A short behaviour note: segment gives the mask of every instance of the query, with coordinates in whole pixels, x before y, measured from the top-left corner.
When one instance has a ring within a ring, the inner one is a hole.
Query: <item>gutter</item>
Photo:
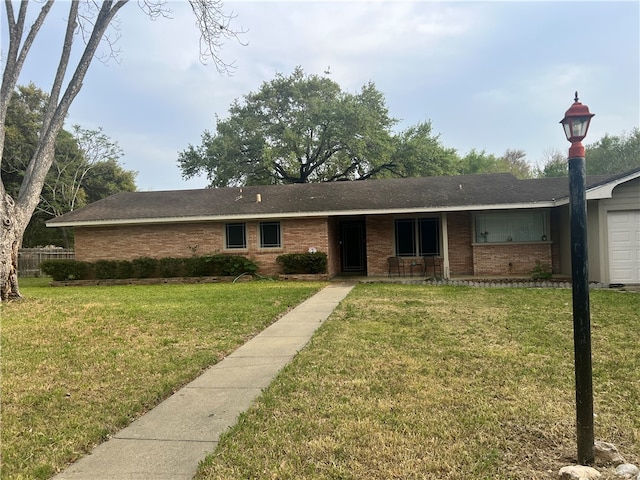
[[[440,207],[418,207],[391,209],[336,210],[312,212],[288,212],[261,214],[225,215],[208,215],[177,217],[158,217],[125,219],[93,220],[58,222],[54,220],[44,223],[48,228],[63,227],[87,227],[162,224],[173,223],[196,223],[218,221],[256,220],[275,219],[312,218],[323,218],[336,216],[387,215],[393,214],[444,213],[466,211],[505,210],[541,208],[551,208],[558,205],[556,200],[542,202],[509,204],[477,205],[471,205]]]

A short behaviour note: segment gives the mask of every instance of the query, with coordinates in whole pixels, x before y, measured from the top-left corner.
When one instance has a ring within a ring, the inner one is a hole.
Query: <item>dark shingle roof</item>
[[[442,177],[401,178],[344,182],[258,186],[210,189],[119,193],[49,221],[47,225],[54,226],[147,222],[154,221],[183,221],[196,219],[282,217],[292,216],[396,212],[454,210],[545,205],[568,195],[567,177],[530,180],[519,180],[509,173]],[[609,177],[590,178],[591,183],[600,182]],[[259,194],[261,201],[256,201]]]

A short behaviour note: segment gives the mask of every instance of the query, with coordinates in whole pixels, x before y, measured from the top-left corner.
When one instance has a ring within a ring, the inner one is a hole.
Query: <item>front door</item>
[[[357,273],[366,274],[366,259],[365,236],[365,224],[363,220],[349,220],[340,222],[341,269],[343,273]]]

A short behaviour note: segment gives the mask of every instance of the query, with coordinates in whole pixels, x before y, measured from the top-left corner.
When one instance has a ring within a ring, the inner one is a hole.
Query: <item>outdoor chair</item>
[[[442,257],[436,256],[434,255],[424,256],[424,273],[425,277],[429,277],[429,269],[433,270],[433,278],[443,278],[443,266]]]
[[[405,276],[404,259],[400,257],[396,256],[391,256],[393,257],[388,257],[388,276],[391,277],[393,273],[399,276]]]

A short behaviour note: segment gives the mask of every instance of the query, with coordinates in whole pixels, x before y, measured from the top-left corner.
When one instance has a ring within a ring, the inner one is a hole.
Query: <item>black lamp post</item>
[[[580,103],[576,92],[573,105],[566,112],[562,122],[567,140],[571,142],[568,158],[569,190],[570,198],[571,256],[575,366],[576,400],[576,415],[578,462],[583,465],[592,464],[595,456],[594,450],[593,403],[591,347],[587,231],[586,179],[585,168],[585,150],[581,142],[586,136],[591,118],[595,115],[590,113],[588,107]]]

